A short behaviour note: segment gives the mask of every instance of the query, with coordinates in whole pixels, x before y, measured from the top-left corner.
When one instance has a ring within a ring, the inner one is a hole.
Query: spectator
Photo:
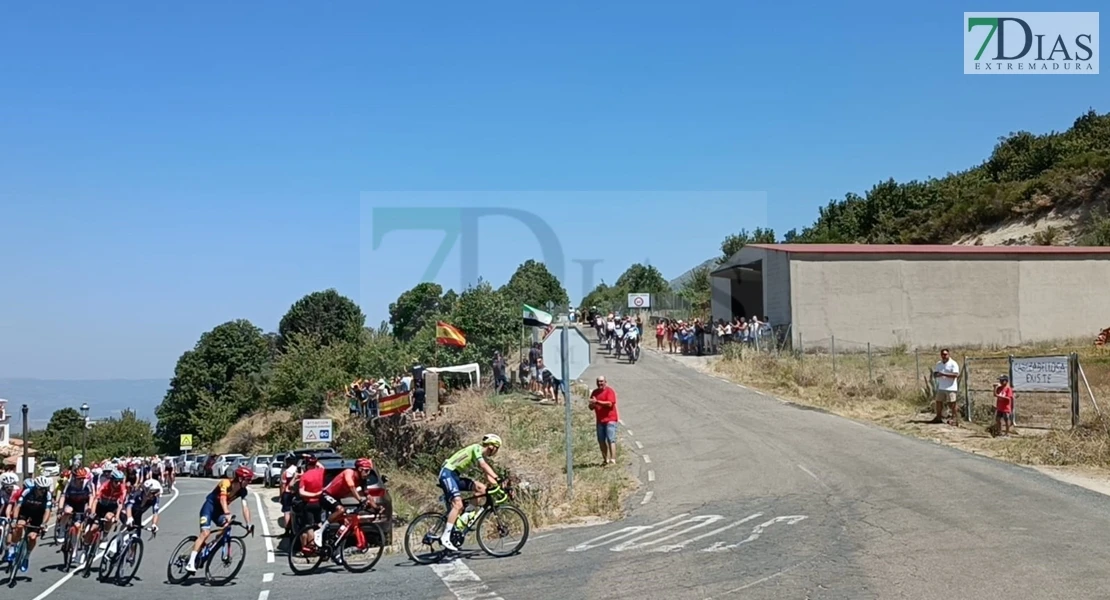
[[[521,390],[531,390],[530,368],[527,357],[523,357],[521,360],[518,371],[518,375],[520,380]]]
[[[531,391],[534,393],[541,393],[540,370],[539,363],[542,352],[539,344],[533,343],[530,349],[528,356],[529,372],[531,384]]]
[[[492,364],[494,389],[496,393],[501,394],[506,393],[508,380],[506,375],[507,365],[500,352],[495,352]]]
[[[425,385],[423,380],[418,380],[415,385],[415,388],[412,395],[413,414],[415,418],[423,418],[425,413],[426,393]]]
[[[931,423],[937,424],[945,422],[943,417],[945,404],[949,410],[949,416],[948,424],[959,427],[960,417],[957,405],[958,381],[960,370],[959,364],[950,357],[949,349],[942,349],[941,358],[934,368],[933,375],[935,390],[935,404],[936,414]]]
[[[1013,406],[1014,394],[1007,375],[1003,375],[999,377],[997,386],[995,385],[994,392],[996,400],[996,424],[1000,435],[1010,436],[1013,420],[1012,412]]]
[[[657,350],[662,351],[664,350],[664,342],[667,332],[667,319],[661,319],[656,325],[656,332]]]
[[[602,466],[616,463],[616,446],[618,417],[617,406],[617,396],[614,390],[608,386],[605,377],[599,376],[596,380],[596,389],[591,392],[589,406],[595,413],[596,419],[597,437],[603,461]]]

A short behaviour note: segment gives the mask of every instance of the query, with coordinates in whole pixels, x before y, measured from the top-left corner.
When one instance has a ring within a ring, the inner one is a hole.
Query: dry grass
[[[286,411],[268,411],[254,414],[242,419],[233,425],[224,437],[213,445],[211,451],[218,454],[229,453],[238,453],[250,456],[255,454],[269,452],[268,440],[274,428],[289,423],[292,419],[292,414]]]
[[[926,424],[933,412],[927,377],[938,358],[936,351],[922,351],[917,354],[898,349],[872,352],[870,359],[863,353],[815,354],[777,357],[753,352],[731,353],[713,365],[714,370],[734,380],[810,406],[819,407],[850,418],[876,423],[908,434],[941,441],[1016,462],[1040,465],[1072,465],[1110,467],[1110,351],[1094,348],[1090,340],[1048,343],[1018,348],[952,348],[952,356],[964,365],[964,357],[974,357],[966,370],[971,382],[973,405],[972,422],[959,428]],[[1071,429],[1069,396],[1060,394],[1017,393],[1015,400],[1018,435],[998,438],[993,426],[993,394],[989,391],[997,376],[1008,371],[1008,356],[1058,355],[1077,352],[1099,407],[1109,412],[1100,417],[1084,384],[1080,383],[1080,426]]]

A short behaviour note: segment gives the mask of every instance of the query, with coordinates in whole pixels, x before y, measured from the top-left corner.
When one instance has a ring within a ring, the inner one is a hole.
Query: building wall
[[[927,256],[854,257],[842,255],[791,255],[790,262],[795,337],[800,335],[803,346],[826,345],[835,335],[838,349],[849,350],[871,344],[882,347],[997,344],[1009,345],[1064,338],[1092,336],[1102,323],[1110,322],[1110,302],[1099,300],[1100,288],[1095,282],[1110,281],[1110,260],[1084,260],[1073,257],[964,257],[954,256],[942,260]]]
[[[793,295],[790,254],[782,252],[766,252],[762,261],[763,285],[763,315],[768,317],[772,325],[787,324],[792,322]]]
[[[731,302],[731,297],[733,286],[733,281],[730,277],[716,276],[711,276],[711,316],[714,321],[721,319],[731,319],[732,315]]]

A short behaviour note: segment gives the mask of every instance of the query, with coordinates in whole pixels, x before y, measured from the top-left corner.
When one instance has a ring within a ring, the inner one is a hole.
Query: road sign
[[[330,443],[332,440],[332,419],[306,419],[302,421],[302,442],[323,442]]]
[[[650,293],[628,293],[628,308],[650,308]]]
[[[193,446],[193,438],[192,434],[180,434],[180,450],[185,451],[191,450]]]
[[[589,342],[587,338],[581,331],[574,327],[568,327],[568,339],[569,371],[568,375],[571,381],[578,379],[590,365],[591,357]],[[543,356],[545,367],[557,378],[561,378],[563,373],[562,356],[562,335],[557,331],[543,341]]]

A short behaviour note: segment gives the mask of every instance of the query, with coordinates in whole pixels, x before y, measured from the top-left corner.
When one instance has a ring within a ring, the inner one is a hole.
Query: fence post
[[[1078,354],[1074,352],[1069,355],[1069,387],[1071,388],[1072,414],[1072,427],[1076,428],[1079,422],[1079,393]]]
[[[915,353],[915,364],[916,382],[922,381],[920,362],[919,349],[915,347],[914,349]]]
[[[867,358],[868,364],[869,380],[873,382],[874,381],[872,365],[872,360],[871,345],[869,341],[867,344]]]
[[[834,380],[835,380],[837,374],[836,371],[836,357],[835,336],[830,336],[830,342],[832,365],[832,372]]]
[[[964,367],[963,371],[964,377],[964,384],[965,406],[966,417],[968,422],[972,422],[972,413],[971,384],[971,373],[970,362],[966,354],[964,357]]]
[[[1008,358],[1008,375],[1011,387],[1014,385],[1013,374],[1013,355],[1011,354]],[[1011,404],[1011,421],[1010,425],[1016,428],[1016,393],[1014,399]]]

